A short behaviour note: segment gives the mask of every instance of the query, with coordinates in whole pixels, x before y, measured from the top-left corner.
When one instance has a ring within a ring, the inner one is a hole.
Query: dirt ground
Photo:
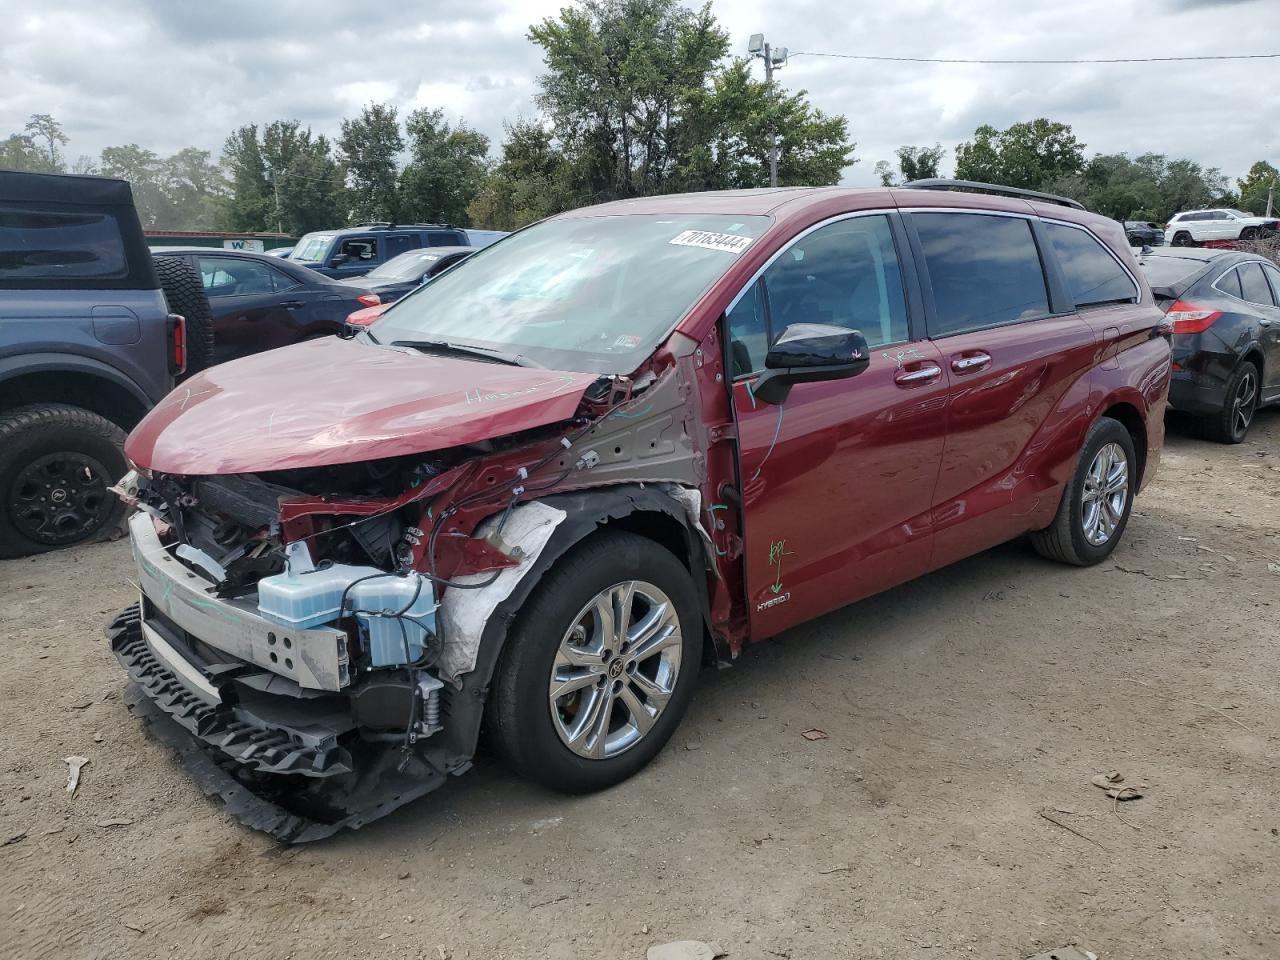
[[[1139,500],[1125,540],[1107,564],[1074,570],[1040,560],[1023,544],[1010,544],[788,633],[721,672],[706,671],[690,714],[659,761],[635,779],[601,795],[568,799],[524,784],[483,758],[469,775],[380,822],[309,847],[284,849],[231,821],[189,783],[164,748],[147,739],[121,702],[122,675],[101,638],[101,622],[134,596],[126,544],[112,543],[0,565],[5,666],[0,680],[0,878],[0,958],[50,957],[642,958],[648,945],[684,938],[719,941],[732,958],[1019,958],[1076,941],[1107,959],[1280,957],[1280,413],[1262,414],[1247,445],[1217,446],[1172,429],[1158,481]],[[1089,779],[1113,768],[1148,787],[1144,798],[1116,806]],[[67,755],[90,757],[74,797],[65,792]]]

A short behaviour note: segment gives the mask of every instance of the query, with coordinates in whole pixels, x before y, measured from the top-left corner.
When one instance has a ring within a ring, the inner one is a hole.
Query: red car
[[[241,819],[288,840],[309,840],[381,815],[470,767],[482,722],[502,756],[528,777],[563,791],[598,790],[636,773],[664,746],[689,703],[702,661],[733,662],[745,645],[1026,533],[1040,554],[1077,566],[1101,562],[1124,534],[1134,496],[1156,473],[1170,368],[1169,330],[1117,224],[1057,198],[984,186],[986,194],[945,189],[780,189],[668,196],[606,204],[555,216],[474,255],[349,339],[310,342],[214,367],[183,384],[129,437],[131,528],[142,599],[108,626],[113,648],[130,675],[132,701],[180,746],[180,755]]]

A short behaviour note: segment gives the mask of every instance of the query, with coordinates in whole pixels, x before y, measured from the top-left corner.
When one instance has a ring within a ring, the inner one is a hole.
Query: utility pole
[[[1274,176],[1269,186],[1265,216],[1269,218],[1274,216],[1274,198],[1276,183],[1276,179]]]
[[[786,64],[789,50],[785,47],[773,48],[765,39],[764,34],[754,34],[749,38],[748,51],[751,56],[762,59],[764,63],[766,82],[769,97],[771,101],[774,95],[773,74],[775,69],[779,69]],[[778,151],[777,134],[771,124],[770,137],[770,154],[769,158],[770,174],[770,187],[778,187]]]

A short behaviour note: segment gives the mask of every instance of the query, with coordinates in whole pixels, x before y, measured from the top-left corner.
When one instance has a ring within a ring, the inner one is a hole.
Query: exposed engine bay
[[[184,477],[139,466],[116,490],[135,509],[129,525],[141,589],[140,603],[117,616],[106,632],[133,682],[129,702],[176,749],[193,775],[243,821],[288,842],[312,840],[382,815],[469,768],[491,668],[512,610],[556,551],[540,556],[568,513],[540,501],[577,490],[620,513],[646,498],[706,539],[698,518],[698,454],[679,410],[686,396],[674,367],[661,379],[650,375],[639,385],[606,377],[584,399],[581,417],[571,422],[426,454],[269,472]]]

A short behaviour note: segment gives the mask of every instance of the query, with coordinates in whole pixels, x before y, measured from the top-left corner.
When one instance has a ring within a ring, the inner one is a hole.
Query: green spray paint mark
[[[770,586],[771,593],[778,594],[782,589],[782,561],[783,557],[792,555],[790,551],[786,551],[786,540],[772,541],[769,550],[769,564],[775,567],[775,580]]]

